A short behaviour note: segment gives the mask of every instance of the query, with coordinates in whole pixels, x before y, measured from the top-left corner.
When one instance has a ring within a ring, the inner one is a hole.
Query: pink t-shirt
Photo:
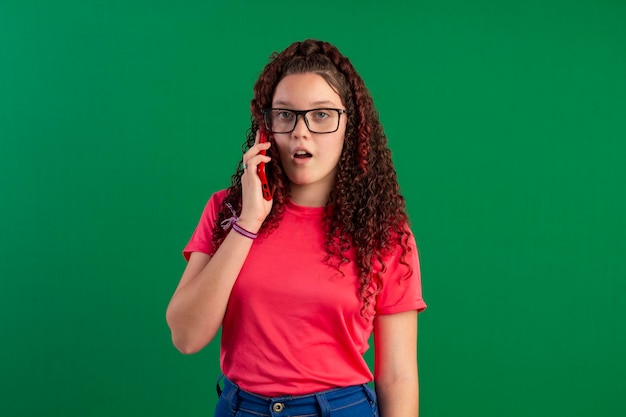
[[[338,387],[361,384],[371,381],[373,377],[363,356],[369,347],[368,341],[373,329],[373,317],[362,317],[357,273],[354,261],[343,266],[342,273],[324,262],[323,208],[304,207],[289,203],[278,228],[269,234],[259,236],[255,241],[233,288],[222,325],[221,366],[225,376],[245,390],[264,396],[300,395]],[[370,310],[378,315],[391,314],[411,310],[423,310],[426,306],[422,298],[417,250],[412,235],[406,260],[413,270],[407,278],[408,269],[399,262],[400,250],[385,259],[387,269],[382,277],[383,287]],[[211,241],[212,229],[225,194],[223,190],[214,194],[207,204],[195,232],[183,253],[187,259],[193,251],[209,253],[212,246]]]

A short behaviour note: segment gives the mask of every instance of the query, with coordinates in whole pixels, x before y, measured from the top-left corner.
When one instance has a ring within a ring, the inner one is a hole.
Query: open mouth
[[[312,157],[312,154],[302,150],[301,150],[294,152],[293,157],[296,159],[304,159]]]

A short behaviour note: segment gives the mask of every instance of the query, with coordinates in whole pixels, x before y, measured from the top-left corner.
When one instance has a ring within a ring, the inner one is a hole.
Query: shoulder
[[[381,254],[383,255],[383,259],[396,259],[398,260],[407,256],[417,256],[417,245],[415,237],[408,223],[406,223],[395,230],[391,229],[389,233],[389,237],[387,241],[387,245],[381,249]]]
[[[205,205],[201,215],[199,226],[203,228],[207,228],[212,229],[213,226],[218,219],[223,207],[224,201],[228,194],[228,190],[226,189],[214,192],[209,198]]]
[[[213,193],[209,199],[209,202],[215,202],[221,204],[228,194],[229,190],[227,189],[222,189]]]
[[[212,215],[212,217],[216,217],[217,213],[219,213],[224,200],[228,194],[228,189],[223,189],[213,193],[210,197],[205,206],[204,215]]]

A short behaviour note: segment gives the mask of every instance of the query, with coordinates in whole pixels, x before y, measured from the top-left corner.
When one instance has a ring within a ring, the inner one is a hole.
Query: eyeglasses
[[[263,110],[265,127],[271,133],[290,133],[295,129],[297,122],[298,116],[302,116],[309,131],[313,133],[322,133],[320,134],[332,133],[338,130],[340,121],[341,114],[347,113],[345,109],[325,108],[319,108],[307,110],[294,110],[279,108],[268,108]]]

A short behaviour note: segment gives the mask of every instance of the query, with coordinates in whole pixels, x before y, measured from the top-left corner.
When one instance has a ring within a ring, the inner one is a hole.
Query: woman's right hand
[[[259,131],[257,131],[254,145],[247,151],[243,154],[243,162],[245,167],[244,172],[241,178],[242,192],[242,210],[238,222],[241,227],[254,233],[258,232],[263,222],[269,213],[271,209],[273,201],[265,200],[262,193],[261,181],[257,173],[257,167],[261,162],[266,163],[272,161],[269,156],[261,154],[261,151],[269,149],[272,142],[259,143],[260,137]]]

